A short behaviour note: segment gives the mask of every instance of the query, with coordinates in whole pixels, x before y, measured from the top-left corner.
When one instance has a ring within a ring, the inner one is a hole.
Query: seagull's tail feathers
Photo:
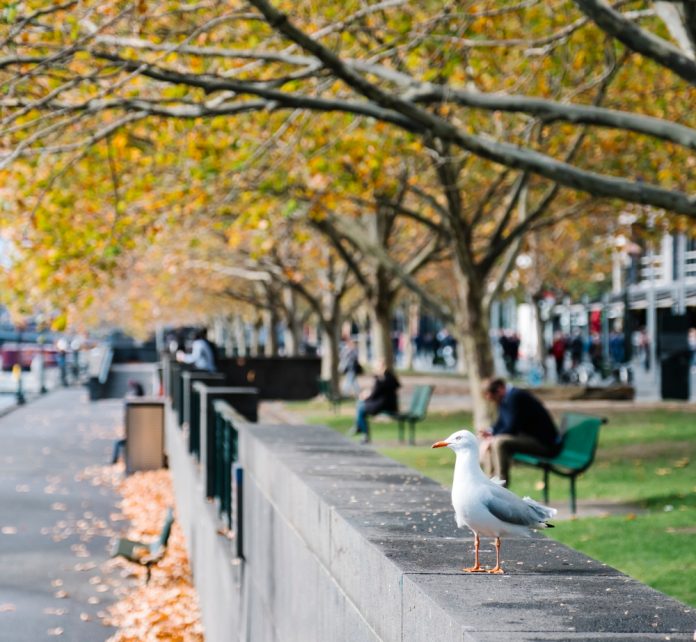
[[[552,524],[546,523],[557,514],[557,509],[545,506],[527,496],[522,499],[531,509],[534,515],[538,520],[539,524],[538,527],[543,528],[554,527]]]

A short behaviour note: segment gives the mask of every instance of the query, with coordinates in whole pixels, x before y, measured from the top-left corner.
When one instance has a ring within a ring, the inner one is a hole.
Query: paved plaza
[[[100,615],[115,598],[116,580],[105,573],[101,567],[108,558],[110,539],[126,522],[115,521],[118,497],[107,477],[114,468],[107,467],[113,440],[121,431],[123,404],[120,400],[89,403],[84,389],[75,388],[55,391],[0,417],[0,434],[4,443],[0,460],[0,608],[0,642],[38,642],[59,637],[70,642],[98,642],[106,639],[114,632],[101,624]]]

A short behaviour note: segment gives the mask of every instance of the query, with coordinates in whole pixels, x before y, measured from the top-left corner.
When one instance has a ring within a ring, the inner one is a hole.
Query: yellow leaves
[[[227,232],[227,245],[232,249],[234,249],[241,245],[244,239],[244,236],[241,231],[235,228],[230,228]]]
[[[660,181],[664,183],[668,183],[672,181],[674,177],[674,172],[675,168],[667,165],[661,168],[657,173],[657,176]],[[679,168],[676,169],[679,171]]]
[[[118,150],[122,150],[126,148],[128,144],[128,139],[126,134],[124,131],[120,131],[111,138],[111,142],[114,148]]]
[[[479,17],[473,21],[470,28],[473,32],[477,34],[481,34],[485,32],[489,28],[494,24],[489,18],[483,17]]]
[[[51,325],[51,329],[56,332],[61,332],[65,330],[67,326],[67,316],[63,313],[57,316],[52,320]]]
[[[580,71],[584,67],[586,63],[587,55],[585,50],[579,50],[576,54],[573,60],[573,67],[576,71]]]

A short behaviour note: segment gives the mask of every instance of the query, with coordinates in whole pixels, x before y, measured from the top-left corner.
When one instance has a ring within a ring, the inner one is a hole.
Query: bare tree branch
[[[385,109],[398,112],[426,131],[432,136],[448,141],[481,157],[514,168],[533,172],[566,186],[596,195],[625,200],[659,207],[696,217],[696,197],[652,185],[606,176],[577,168],[535,151],[520,148],[511,144],[500,143],[464,132],[451,123],[393,94],[388,94],[353,71],[334,53],[295,27],[284,14],[272,7],[267,0],[249,0],[251,4],[260,10],[272,27],[317,57],[339,78],[356,90]]]
[[[670,43],[641,28],[625,18],[621,13],[613,9],[602,0],[574,0],[575,4],[603,30],[609,35],[623,43],[627,47],[655,61],[696,86],[696,62]]]

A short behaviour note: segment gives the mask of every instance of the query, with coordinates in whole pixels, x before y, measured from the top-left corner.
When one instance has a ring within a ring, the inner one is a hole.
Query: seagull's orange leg
[[[475,538],[474,542],[475,546],[475,565],[472,567],[462,569],[463,571],[468,572],[485,572],[484,568],[480,566],[479,559],[479,552],[480,540],[479,535],[475,532]]]
[[[500,537],[496,537],[495,543],[496,551],[496,566],[488,571],[486,572],[497,574],[503,574],[504,572],[500,564]]]

